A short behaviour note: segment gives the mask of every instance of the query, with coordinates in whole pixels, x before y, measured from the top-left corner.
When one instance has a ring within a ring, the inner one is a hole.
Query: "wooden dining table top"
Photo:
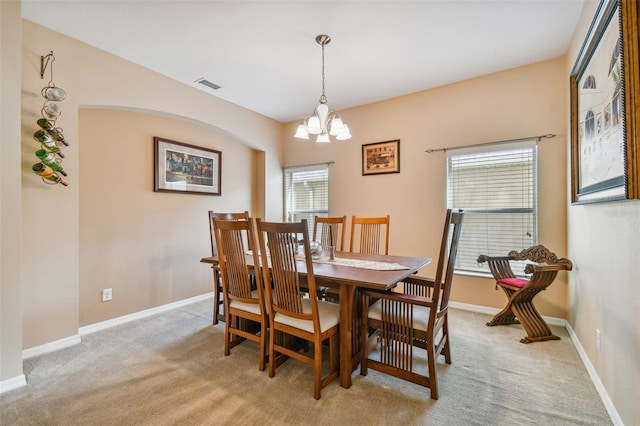
[[[338,265],[329,261],[313,262],[313,270],[316,280],[323,285],[336,286],[343,284],[379,290],[387,290],[408,276],[415,273],[421,268],[431,263],[431,258],[387,255],[365,254],[349,252],[336,252],[336,258],[355,259],[365,261],[395,263],[406,267],[406,269],[382,270],[370,269],[359,267]],[[217,265],[219,261],[216,256],[203,257],[200,262]],[[306,264],[301,260],[297,263],[299,273],[306,275]],[[247,254],[247,266],[254,266],[253,255]]]

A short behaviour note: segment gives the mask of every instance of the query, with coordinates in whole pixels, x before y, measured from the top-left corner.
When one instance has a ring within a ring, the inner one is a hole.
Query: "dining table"
[[[313,272],[317,285],[336,289],[339,293],[340,319],[340,383],[342,387],[349,388],[352,382],[351,378],[353,370],[358,366],[358,350],[354,350],[354,322],[357,289],[364,288],[382,291],[390,290],[403,280],[431,262],[431,258],[390,255],[367,254],[351,252],[336,252],[334,261],[325,256],[313,260]],[[215,266],[220,262],[216,256],[202,257],[201,262]],[[301,260],[297,262],[298,272],[302,277],[306,277],[307,272],[305,262]],[[246,258],[248,266],[253,267],[253,254],[247,253]]]

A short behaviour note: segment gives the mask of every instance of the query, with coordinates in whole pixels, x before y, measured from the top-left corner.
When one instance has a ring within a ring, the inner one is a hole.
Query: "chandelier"
[[[329,108],[326,104],[327,102],[325,94],[324,50],[325,45],[332,41],[328,35],[318,35],[315,39],[318,44],[322,46],[322,94],[319,100],[319,104],[316,108],[313,113],[305,117],[303,121],[298,127],[294,137],[301,139],[309,139],[309,135],[317,135],[316,142],[321,143],[330,143],[329,135],[333,136],[338,140],[346,140],[351,138],[351,134],[347,125],[337,113]]]

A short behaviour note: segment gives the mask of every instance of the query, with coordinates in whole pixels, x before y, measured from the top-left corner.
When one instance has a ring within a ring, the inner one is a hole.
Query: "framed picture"
[[[362,145],[362,175],[368,175],[392,173],[400,173],[400,140],[392,140],[390,141],[380,142]]]
[[[154,169],[155,179],[154,192],[176,192],[212,195],[221,195],[221,152],[214,150],[195,146],[158,137],[154,137]]]
[[[636,0],[602,0],[587,34],[570,76],[571,114],[571,139],[572,203],[590,203],[635,198],[639,198],[640,166],[638,159],[638,101],[640,94],[638,79],[638,11]]]

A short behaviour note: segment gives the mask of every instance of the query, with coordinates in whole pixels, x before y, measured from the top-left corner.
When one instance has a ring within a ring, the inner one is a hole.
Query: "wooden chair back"
[[[453,211],[449,209],[446,214],[446,218],[441,243],[436,274],[434,281],[442,286],[435,285],[432,297],[434,301],[438,301],[438,308],[434,314],[438,317],[444,315],[448,308],[456,259],[460,240],[463,215],[462,211]]]
[[[249,220],[249,211],[233,213],[217,213],[212,210],[208,211],[210,234],[212,256],[217,258],[218,252],[213,223],[214,218],[222,220]],[[220,269],[218,265],[212,266],[214,283],[213,288],[214,295],[213,304],[213,325],[218,324],[219,320],[224,320],[224,315],[220,315],[220,307],[224,302],[222,294],[222,284],[220,276]],[[250,245],[248,249],[252,249]]]
[[[221,220],[214,217],[213,222],[222,280],[223,281],[224,297],[246,303],[262,303],[261,307],[264,311],[264,297],[260,298],[252,297],[253,281],[255,279],[257,290],[261,294],[263,290],[259,273],[253,274],[246,261],[246,251],[248,247],[255,245],[254,224],[253,219],[243,220]],[[259,261],[257,258],[254,262],[254,269],[259,271]]]
[[[448,309],[453,277],[461,233],[461,226],[463,218],[463,211],[454,211],[450,209],[447,210],[437,265],[436,274],[432,281],[441,285],[424,286],[418,277],[409,277],[403,284],[403,293],[405,294],[430,298],[437,304],[436,309],[431,309],[430,314],[434,316],[434,319],[428,318],[429,323],[435,323],[435,319],[443,316]]]
[[[333,244],[337,251],[343,251],[344,241],[347,219],[346,215],[341,217],[323,217],[315,216],[314,221],[313,236],[312,240],[319,242],[324,250],[328,250],[331,244],[331,239],[333,239]]]
[[[350,251],[368,254],[381,254],[384,247],[384,254],[389,255],[390,219],[390,215],[383,217],[362,217],[352,216],[351,226]],[[356,246],[356,239],[358,243]]]
[[[260,346],[260,356],[259,369],[264,371],[267,358],[267,340],[268,318],[263,285],[260,270],[260,261],[258,256],[254,256],[253,267],[249,267],[246,260],[246,251],[249,246],[255,247],[255,225],[253,219],[241,220],[222,220],[213,216],[212,220],[218,256],[224,303],[225,327],[224,352],[226,356],[230,354],[230,348],[247,339],[258,342]],[[260,324],[260,328],[258,333],[250,329],[251,322]]]
[[[302,300],[308,291],[308,295],[316,295],[316,286],[311,255],[307,223],[306,218],[299,222],[264,222],[257,219],[258,239],[263,263],[269,262],[269,267],[263,268],[264,282],[272,283],[267,288],[267,296],[271,309],[270,315],[280,314],[304,320],[312,320],[319,330],[319,323],[317,303],[316,297],[311,297],[311,313],[303,313]],[[300,235],[302,237],[306,271],[305,283],[301,283],[296,256],[299,248],[298,244]]]
[[[231,213],[219,212],[215,212],[211,210],[208,211],[209,219],[209,223],[211,243],[212,255],[214,257],[218,255],[218,252],[215,239],[215,235],[213,227],[213,219],[216,218],[222,220],[249,220],[249,215],[248,211]]]

